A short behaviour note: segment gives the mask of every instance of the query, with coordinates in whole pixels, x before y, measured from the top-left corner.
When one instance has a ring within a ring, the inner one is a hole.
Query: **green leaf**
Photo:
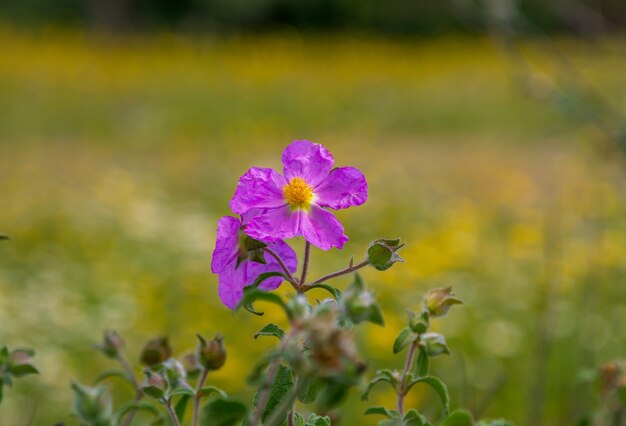
[[[429,357],[424,347],[420,347],[416,363],[416,372],[419,377],[423,377],[427,375],[429,370]]]
[[[415,384],[420,383],[426,383],[430,385],[436,392],[440,398],[442,402],[444,411],[444,415],[447,416],[449,411],[449,406],[450,402],[447,387],[439,378],[432,376],[428,376],[424,377],[418,378],[412,381],[407,385],[407,389],[411,389]]]
[[[331,426],[330,418],[327,416],[320,416],[312,412],[306,422],[305,426]]]
[[[403,419],[404,426],[423,426],[430,425],[426,417],[421,414],[415,409],[409,409],[406,413]]]
[[[266,421],[274,410],[279,406],[281,402],[289,393],[294,386],[292,370],[283,364],[279,364],[277,372],[273,382],[270,386],[270,391],[264,412],[262,414],[262,420]],[[256,407],[259,399],[261,389],[255,396],[254,401]]]
[[[255,334],[254,337],[255,339],[259,337],[260,336],[274,336],[281,340],[283,339],[285,332],[281,328],[276,325],[272,323],[268,324]]]
[[[141,410],[148,411],[153,414],[157,417],[160,416],[160,411],[154,405],[147,401],[132,401],[123,405],[118,409],[116,413],[117,423],[121,423],[122,418],[129,412],[137,410]]]
[[[295,412],[293,417],[295,426],[306,426],[304,417],[299,413],[297,412]]]
[[[409,327],[404,327],[400,332],[396,338],[394,342],[393,349],[393,353],[395,354],[400,352],[408,346],[412,344],[419,336],[413,332]]]
[[[192,400],[192,396],[190,395],[183,395],[178,401],[175,406],[174,409],[177,417],[180,423],[183,424],[184,419],[187,406],[190,400]]]
[[[169,394],[171,398],[172,397],[176,396],[183,395],[195,396],[195,392],[191,388],[183,386],[180,386],[176,388]]]
[[[271,293],[260,290],[256,290],[253,286],[244,288],[242,300],[235,309],[236,311],[242,307],[255,315],[263,315],[263,313],[255,310],[253,305],[257,300],[265,301],[276,304],[284,310],[290,319],[291,315],[287,306],[282,299],[282,298],[275,293]]]
[[[282,272],[272,271],[274,272],[268,272],[262,273],[257,277],[252,285],[247,287],[248,288],[257,289],[258,286],[264,281],[270,278],[279,276],[284,278],[285,280],[286,278]]]
[[[245,405],[237,401],[221,399],[217,399],[205,405],[202,409],[200,423],[203,426],[233,426],[238,424],[247,417],[247,409]]]
[[[307,386],[303,388],[303,390],[299,393],[298,398],[302,403],[309,404],[315,402],[319,393],[323,387],[323,383],[318,380],[310,380]]]
[[[146,386],[142,388],[143,393],[151,397],[156,399],[160,399],[164,397],[164,390],[158,387],[154,386]]]
[[[132,382],[129,378],[127,373],[123,370],[119,369],[110,369],[112,370],[107,370],[99,374],[94,380],[94,384],[97,384],[109,378],[117,377],[122,379],[134,386]]]
[[[22,377],[26,375],[33,374],[39,374],[39,371],[31,364],[26,363],[22,364],[13,365],[9,367],[9,371],[11,375],[17,378]]]
[[[447,417],[444,421],[441,426],[473,426],[474,422],[473,415],[469,411],[461,410],[456,410]]]
[[[10,237],[6,235],[0,235],[0,241],[5,240],[10,240]]]
[[[204,398],[209,396],[213,393],[217,393],[222,399],[227,399],[227,393],[222,390],[214,386],[204,386],[197,391],[197,394],[200,398]]]
[[[494,420],[481,420],[478,424],[478,426],[516,426],[511,422],[505,419],[496,419]]]
[[[318,401],[319,407],[323,410],[328,410],[335,407],[339,405],[344,401],[348,394],[349,390],[351,386],[349,384],[341,382],[332,381],[328,382],[318,397]]]
[[[373,415],[371,414],[381,415],[385,416],[389,418],[399,417],[399,413],[395,410],[391,410],[381,406],[377,406],[373,407],[369,407],[364,413],[366,415]]]
[[[362,395],[360,400],[364,401],[368,400],[371,390],[379,383],[385,382],[390,384],[393,388],[394,387],[394,383],[388,376],[382,375],[378,375],[372,379],[367,385],[366,389]]]
[[[334,297],[337,302],[340,302],[343,298],[342,294],[340,290],[330,285],[321,283],[322,284],[316,284],[310,287],[310,289],[313,289],[318,288],[323,289],[329,292]]]

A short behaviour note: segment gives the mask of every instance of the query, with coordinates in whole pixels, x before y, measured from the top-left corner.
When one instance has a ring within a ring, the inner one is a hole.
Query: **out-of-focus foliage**
[[[64,24],[118,30],[142,30],[160,28],[184,30],[255,32],[271,29],[288,28],[315,30],[363,30],[394,34],[425,34],[459,32],[484,32],[488,27],[487,14],[497,14],[516,8],[545,31],[565,31],[579,33],[600,32],[622,28],[626,25],[626,7],[622,0],[585,0],[573,1],[545,0],[478,0],[430,1],[396,0],[392,2],[381,0],[188,0],[177,1],[167,0],[30,0],[10,1],[0,2],[0,20],[33,24]]]
[[[359,336],[361,351],[371,360],[370,371],[395,363],[390,349],[405,320],[404,306],[419,303],[426,288],[452,286],[465,303],[432,331],[445,334],[453,356],[441,357],[434,370],[449,386],[452,400],[484,417],[506,417],[520,424],[569,424],[595,406],[593,387],[577,379],[577,372],[624,356],[626,312],[626,168],[620,157],[602,158],[593,147],[598,131],[563,119],[547,105],[537,104],[521,95],[508,74],[509,64],[486,39],[390,42],[377,39],[320,37],[208,39],[170,37],[93,39],[81,33],[40,32],[39,36],[0,32],[0,232],[12,237],[0,245],[0,342],[36,348],[40,378],[24,377],[4,396],[2,423],[19,425],[24,411],[34,413],[36,426],[70,421],[70,378],[85,383],[112,362],[91,350],[103,329],[116,328],[133,349],[154,335],[169,335],[177,353],[183,353],[196,334],[222,333],[228,341],[228,361],[211,382],[246,401],[254,391],[241,380],[256,358],[275,343],[269,339],[254,340],[252,335],[270,321],[283,326],[281,316],[259,303],[266,316],[233,315],[220,304],[209,264],[217,217],[224,215],[238,177],[251,165],[278,167],[276,153],[296,137],[323,143],[367,175],[371,196],[365,206],[338,214],[351,240],[340,255],[314,252],[311,277],[345,266],[351,254],[363,258],[371,235],[403,236],[402,262],[384,274],[365,269],[364,280],[379,293],[386,327],[367,327]],[[620,110],[626,110],[624,41],[606,39],[587,44],[563,39],[557,45],[585,77]],[[523,45],[533,63],[544,71],[537,90],[551,77],[553,62],[536,41]],[[346,424],[366,423],[358,393],[353,393],[343,414]],[[406,405],[418,407],[436,397],[427,392],[411,394]],[[392,405],[383,392],[370,395],[371,405]],[[115,387],[114,398],[132,399],[132,389]],[[136,361],[141,354],[129,349],[128,356]]]

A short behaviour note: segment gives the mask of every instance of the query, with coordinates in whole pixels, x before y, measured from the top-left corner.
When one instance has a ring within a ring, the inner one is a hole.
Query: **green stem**
[[[166,405],[168,411],[170,415],[173,425],[174,426],[180,426],[180,424],[177,416],[172,406],[172,404],[171,399],[168,399]]]
[[[269,399],[270,389],[270,385],[275,379],[280,363],[280,359],[276,359],[269,368],[267,374],[267,378],[264,382],[263,388],[261,389],[257,406],[251,425],[255,426],[260,423],[267,404]],[[289,339],[294,332],[292,328],[283,339],[279,347],[279,352],[283,351],[287,345]]]
[[[331,279],[354,272],[368,265],[370,263],[366,260],[360,263],[324,276],[318,279],[307,285],[302,285],[301,287],[303,291],[307,291],[315,287],[315,285],[320,284]]]
[[[288,281],[297,289],[298,281],[289,270],[281,257],[275,252],[268,247],[265,247],[263,250],[275,259],[279,264],[286,276]]]
[[[284,419],[285,414],[289,411],[293,411],[293,405],[301,391],[305,388],[309,381],[304,377],[299,379],[301,380],[297,380],[288,398],[282,401],[281,404],[272,411],[271,415],[266,423],[265,422],[266,426],[278,426]]]
[[[418,347],[418,340],[415,340],[411,346],[408,353],[405,366],[399,388],[397,392],[397,409],[400,415],[404,415],[404,399],[407,393],[406,384],[407,378],[414,363],[415,358],[415,354]]]
[[[305,286],[308,269],[310,253],[310,244],[307,240],[305,243],[305,248],[301,277],[299,282],[298,291],[299,293],[303,293],[302,288]]]
[[[117,359],[126,372],[131,382],[135,388],[136,392],[134,402],[139,402],[143,397],[143,393],[135,376],[135,373],[132,367],[126,359],[122,353],[118,353]],[[122,424],[124,426],[129,426],[131,423],[137,411],[136,407],[126,415],[124,420]]]
[[[208,370],[205,368],[203,368],[201,376],[197,384],[196,393],[194,401],[193,418],[192,422],[192,426],[197,426],[199,417],[199,408],[200,404],[201,396],[198,392],[204,385],[208,375]]]

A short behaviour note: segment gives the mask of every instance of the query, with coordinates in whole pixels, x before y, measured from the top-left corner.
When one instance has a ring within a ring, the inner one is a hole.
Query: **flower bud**
[[[182,364],[188,376],[194,375],[200,372],[201,366],[199,363],[197,354],[194,352],[192,353],[188,353],[183,356],[182,360]]]
[[[400,238],[396,239],[379,239],[374,241],[368,246],[367,259],[370,265],[380,271],[388,270],[395,262],[404,262],[404,259],[397,254],[397,251],[403,247],[405,243],[400,243]]]
[[[443,335],[436,333],[426,333],[421,336],[421,344],[426,348],[426,353],[431,357],[437,356],[443,354],[450,354],[446,341]]]
[[[143,364],[149,367],[153,367],[164,362],[171,357],[172,351],[167,337],[156,337],[148,342],[141,353],[140,360]]]
[[[356,346],[354,342],[354,335],[344,328],[340,327],[337,323],[336,313],[332,312],[326,312],[321,315],[318,315],[305,324],[305,342],[318,375],[334,375],[340,372],[354,367],[357,363],[357,357]],[[357,366],[357,370],[362,371],[361,367]]]
[[[418,315],[411,311],[408,311],[409,319],[409,327],[414,333],[421,334],[425,333],[429,327],[429,314],[425,311]]]
[[[160,374],[151,372],[150,370],[146,370],[145,374],[147,374],[142,387],[155,387],[164,391],[167,387],[167,383],[165,379]]]
[[[119,354],[124,345],[123,339],[119,335],[116,331],[112,330],[105,330],[102,343],[95,347],[100,351],[106,356],[110,358],[116,358]]]
[[[291,313],[293,317],[301,320],[307,318],[310,314],[312,310],[310,305],[307,300],[303,295],[298,295],[295,297],[290,298],[287,302],[287,309]]]
[[[186,386],[186,372],[182,364],[178,361],[172,358],[171,358],[163,363],[163,368],[161,372],[165,377],[168,382],[170,387],[175,388],[179,386]]]
[[[73,413],[86,424],[110,424],[112,412],[112,400],[105,387],[99,386],[92,388],[80,385],[72,381],[71,386],[75,393],[73,407]]]
[[[445,315],[453,304],[462,304],[463,302],[458,298],[452,294],[452,287],[446,287],[444,288],[439,288],[431,290],[426,296],[424,302],[428,311],[432,316],[437,317]]]
[[[197,335],[199,342],[197,349],[197,358],[201,366],[202,366],[209,371],[219,370],[225,363],[227,355],[222,335],[217,334],[214,339],[208,342],[200,335]]]
[[[146,376],[141,386],[143,393],[151,397],[156,399],[160,399],[164,397],[168,388],[168,383],[165,377],[160,373],[154,372],[150,370],[146,369],[144,372]]]

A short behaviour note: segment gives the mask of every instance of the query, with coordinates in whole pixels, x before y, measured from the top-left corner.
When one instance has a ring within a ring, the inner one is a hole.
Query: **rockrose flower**
[[[324,209],[342,209],[363,204],[367,199],[368,186],[364,176],[358,169],[351,167],[333,168],[334,158],[324,146],[302,140],[291,143],[285,150],[282,157],[283,167],[283,176],[269,168],[251,168],[240,178],[236,191],[230,203],[232,211],[242,215],[253,209],[265,209],[264,213],[258,215],[251,219],[246,228],[246,233],[253,238],[267,242],[273,242],[298,236],[302,236],[310,243],[324,250],[334,247],[341,248],[348,239],[342,226],[332,213]]]
[[[247,237],[242,230],[246,228],[246,223],[257,211],[251,211],[242,216],[242,220],[229,216],[225,216],[219,219],[218,223],[215,249],[213,253],[211,268],[213,273],[218,274],[218,294],[223,304],[232,310],[241,301],[244,287],[251,285],[261,273],[270,272],[282,272],[282,268],[275,258],[262,250],[259,254],[266,263],[264,264],[248,259],[241,260],[241,255],[247,254],[247,249],[244,245]],[[293,273],[297,270],[297,256],[291,247],[281,240],[267,244],[269,248],[281,257],[289,271]],[[282,277],[272,277],[263,281],[258,287],[263,290],[274,290],[282,284]]]

